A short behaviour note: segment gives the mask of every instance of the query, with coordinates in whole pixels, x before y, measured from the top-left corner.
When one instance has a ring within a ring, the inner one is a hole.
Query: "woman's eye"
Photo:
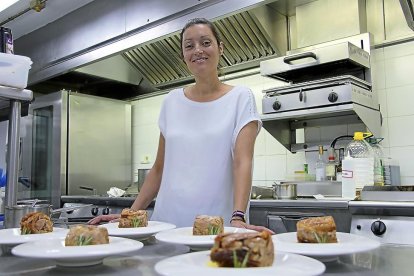
[[[187,49],[191,49],[192,48],[192,44],[188,44],[184,46],[186,50]]]
[[[211,41],[203,41],[203,46],[210,46],[211,45]]]

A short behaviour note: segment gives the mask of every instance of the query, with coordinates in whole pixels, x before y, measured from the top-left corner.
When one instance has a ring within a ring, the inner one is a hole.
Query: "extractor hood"
[[[408,25],[413,31],[414,29],[414,0],[399,0],[405,17]]]
[[[81,93],[96,95],[118,99],[133,99],[154,92],[162,91],[193,82],[193,78],[180,56],[181,50],[179,38],[179,30],[167,36],[137,46],[119,54],[82,67],[70,72],[35,85],[29,88],[34,90],[47,89],[47,93],[59,90],[63,88],[75,90]],[[287,22],[286,17],[273,8],[273,3],[213,20],[221,35],[225,49],[224,53],[219,62],[220,74],[227,75],[258,67],[260,62],[269,58],[279,56],[285,53],[288,46],[287,37]]]

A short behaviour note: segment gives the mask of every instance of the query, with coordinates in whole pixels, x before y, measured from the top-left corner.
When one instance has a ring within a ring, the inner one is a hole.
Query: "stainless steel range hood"
[[[35,85],[33,90],[44,89],[55,91],[63,87],[83,93],[119,99],[131,99],[183,85],[193,81],[192,75],[180,57],[181,50],[179,38],[179,30],[168,35],[146,42],[115,55],[81,67]],[[287,23],[286,16],[275,10],[273,5],[278,2],[273,2],[226,16],[219,17],[213,20],[220,33],[224,43],[225,51],[220,61],[219,67],[222,74],[226,75],[258,67],[260,62],[269,58],[279,56],[285,53],[288,46]],[[92,87],[96,91],[91,91]]]
[[[399,0],[406,20],[409,27],[413,30],[414,30],[414,1],[412,0]]]

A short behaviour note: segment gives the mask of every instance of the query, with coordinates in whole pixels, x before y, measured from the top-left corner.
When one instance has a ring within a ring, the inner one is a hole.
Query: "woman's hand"
[[[231,225],[232,227],[243,228],[253,230],[260,232],[263,231],[267,231],[271,233],[272,235],[275,234],[273,231],[263,226],[260,226],[248,224],[244,222],[241,220],[233,220],[231,221]]]
[[[120,217],[120,214],[112,214],[108,215],[101,215],[94,218],[88,221],[88,224],[94,225],[98,224],[102,222],[113,222],[117,221]]]

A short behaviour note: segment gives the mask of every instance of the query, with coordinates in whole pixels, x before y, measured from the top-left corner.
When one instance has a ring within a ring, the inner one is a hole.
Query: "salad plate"
[[[28,242],[52,239],[54,238],[65,237],[68,232],[68,229],[54,227],[52,232],[37,234],[28,234],[22,235],[20,228],[16,228],[0,229],[0,245],[6,245],[10,246],[12,245],[16,245]]]
[[[119,223],[117,222],[99,225],[103,227],[107,228],[109,236],[115,236],[132,238],[139,239],[144,239],[149,237],[159,232],[176,228],[176,226],[172,224],[163,222],[155,221],[148,221],[148,226],[144,227],[130,228],[119,228],[118,225]]]

